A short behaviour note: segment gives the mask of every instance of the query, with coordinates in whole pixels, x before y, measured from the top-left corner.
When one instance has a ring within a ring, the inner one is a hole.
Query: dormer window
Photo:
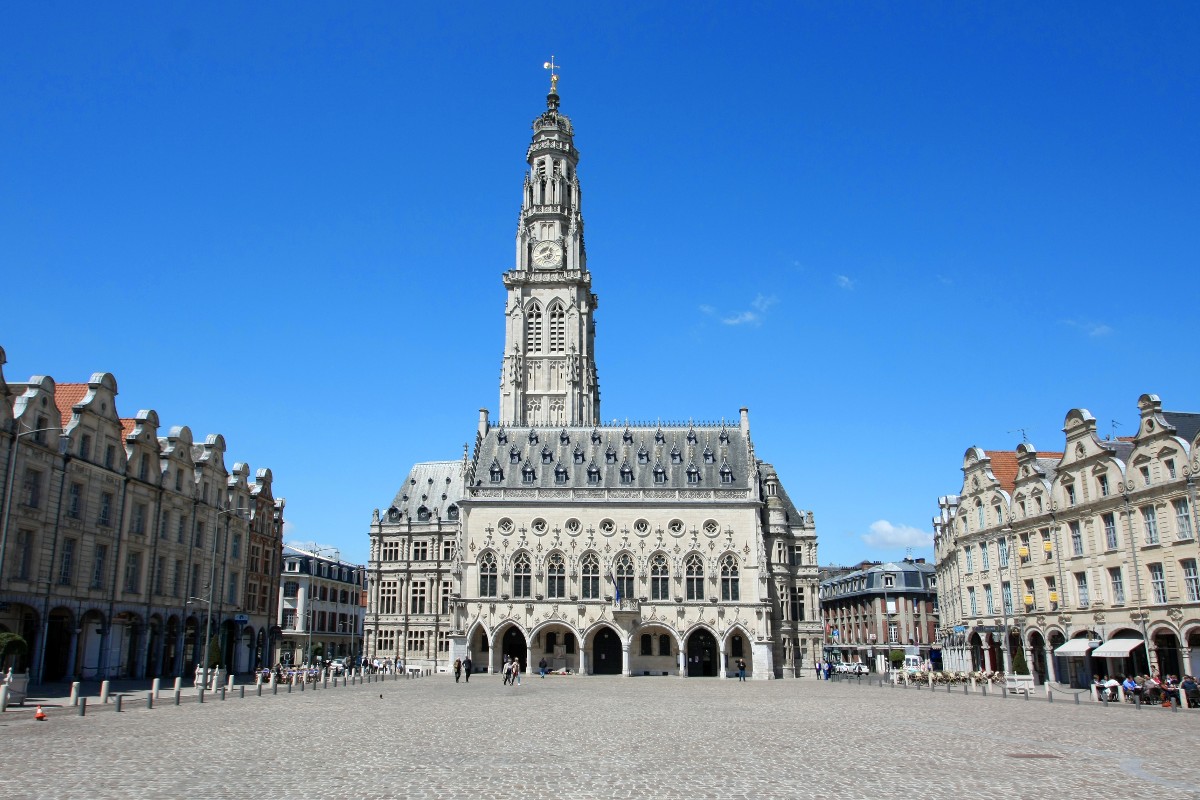
[[[518,448],[514,447],[510,451],[510,463],[515,464],[519,464],[521,459],[521,452]]]
[[[600,483],[600,471],[595,463],[590,463],[587,469],[588,483],[594,485]]]
[[[504,476],[503,471],[498,462],[494,459],[490,467],[490,475],[492,483],[498,483],[502,481]]]
[[[687,471],[687,482],[690,484],[698,484],[700,481],[700,473],[698,469],[694,464],[689,464]]]
[[[622,439],[625,444],[633,444],[633,435],[630,429],[626,428],[622,435]]]
[[[674,446],[670,454],[670,459],[672,464],[682,464],[682,456],[678,448]]]
[[[553,453],[548,447],[544,447],[541,454],[543,464],[548,464],[552,463],[553,459]]]
[[[639,464],[644,464],[648,463],[649,455],[648,451],[644,447],[639,450],[637,457]]]
[[[733,484],[733,472],[727,463],[723,463],[720,472],[720,479],[722,484]]]
[[[665,444],[665,436],[661,429],[657,429],[654,437],[656,444]]]
[[[524,483],[531,484],[535,482],[536,478],[536,473],[533,467],[527,462],[522,469],[522,478]]]
[[[633,471],[627,462],[622,464],[620,471],[620,482],[623,484],[633,484]]]
[[[538,435],[536,430],[532,429],[529,431],[528,438],[530,444],[537,444],[539,441]]]
[[[450,505],[447,509],[447,520],[459,520],[459,508],[455,505]]]
[[[502,426],[497,432],[497,442],[500,444],[505,444],[509,441],[505,431]]]
[[[591,442],[593,445],[597,445],[601,444],[602,440],[600,435],[598,429],[593,429],[591,436]]]
[[[729,444],[729,436],[726,430],[723,428],[719,435],[719,442],[722,444]]]
[[[577,446],[573,453],[573,460],[575,464],[582,464],[584,461],[584,452]]]
[[[689,429],[686,438],[687,443],[694,446],[697,442],[697,437],[693,429]]]
[[[892,574],[885,574],[883,577],[883,584],[884,588],[893,588],[895,584],[895,576]]]
[[[418,508],[417,515],[418,521],[423,522],[429,521],[431,517],[431,513],[426,506],[421,506]]]
[[[559,484],[564,484],[568,482],[569,476],[568,472],[564,465],[561,462],[557,464],[555,471],[555,482]]]
[[[656,464],[653,471],[654,481],[657,484],[665,484],[667,478],[665,469],[660,464]]]
[[[706,464],[711,464],[715,463],[715,456],[711,449],[707,445],[703,453],[703,462]]]
[[[560,444],[564,445],[568,445],[570,442],[570,436],[564,428],[560,433]]]
[[[611,464],[616,463],[616,451],[611,447],[605,452],[606,463]]]

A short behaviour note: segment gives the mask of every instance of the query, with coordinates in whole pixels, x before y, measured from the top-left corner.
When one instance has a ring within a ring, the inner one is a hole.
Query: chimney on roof
[[[748,408],[743,406],[740,410],[740,426],[743,434],[748,438],[749,432],[749,425]]]
[[[488,410],[482,407],[479,411],[479,418],[478,431],[480,438],[485,437],[489,429]]]

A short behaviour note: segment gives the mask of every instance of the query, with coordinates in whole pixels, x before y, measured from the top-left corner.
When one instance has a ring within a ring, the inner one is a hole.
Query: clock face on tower
[[[536,267],[545,268],[551,268],[556,267],[562,262],[562,249],[556,242],[548,241],[543,241],[534,246],[532,253],[532,262]]]

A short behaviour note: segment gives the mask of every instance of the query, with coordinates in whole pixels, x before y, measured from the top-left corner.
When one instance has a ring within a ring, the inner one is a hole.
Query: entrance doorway
[[[696,631],[688,637],[687,648],[687,676],[692,677],[714,677],[718,675],[717,654],[717,643],[712,634],[702,629]]]
[[[593,643],[592,674],[620,674],[622,670],[622,654],[619,636],[610,628],[605,627],[596,632]]]
[[[497,665],[498,669],[503,663],[503,655],[521,661],[521,669],[523,673],[527,671],[528,649],[526,639],[520,629],[514,626],[506,631],[502,639],[501,663]]]

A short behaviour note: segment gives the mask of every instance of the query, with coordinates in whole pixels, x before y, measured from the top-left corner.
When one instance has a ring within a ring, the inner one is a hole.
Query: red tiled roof
[[[132,433],[137,423],[137,419],[127,418],[120,418],[122,429],[122,438],[125,439]]]
[[[990,459],[992,472],[1004,490],[1010,492],[1014,489],[1018,468],[1016,453],[1012,451],[984,451],[986,456]]]
[[[66,428],[72,417],[72,407],[84,399],[90,387],[85,383],[60,383],[55,386],[55,402],[60,412],[62,428]]]

